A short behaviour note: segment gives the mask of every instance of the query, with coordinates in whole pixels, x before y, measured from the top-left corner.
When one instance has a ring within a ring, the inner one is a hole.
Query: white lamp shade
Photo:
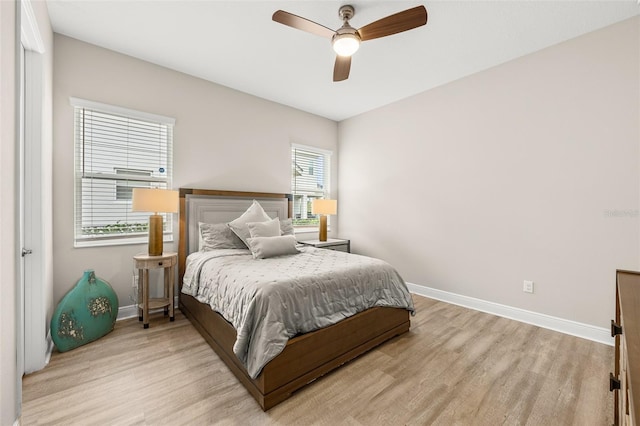
[[[132,199],[132,211],[136,212],[173,213],[178,212],[179,204],[179,191],[160,189],[138,188],[133,188]]]
[[[336,215],[337,211],[337,200],[321,199],[313,199],[312,202],[312,214]]]
[[[357,36],[353,34],[346,33],[334,36],[332,43],[335,53],[341,56],[350,56],[354,54],[359,48],[360,40]]]

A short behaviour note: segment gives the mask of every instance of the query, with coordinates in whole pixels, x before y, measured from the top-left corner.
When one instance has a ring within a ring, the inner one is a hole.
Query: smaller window
[[[330,160],[332,153],[322,149],[294,144],[291,149],[291,159],[292,163],[291,170],[291,177],[292,181],[291,186],[291,190],[293,197],[293,223],[296,228],[317,228],[319,221],[318,216],[311,213],[311,207],[313,199],[325,198],[329,198],[329,178],[330,174],[329,170]]]

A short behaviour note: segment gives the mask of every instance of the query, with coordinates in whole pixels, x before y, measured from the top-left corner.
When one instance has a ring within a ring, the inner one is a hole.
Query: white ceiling
[[[139,1],[127,0],[93,1],[47,0],[52,25],[55,32],[110,49],[270,100],[338,121],[452,81],[639,14],[640,8],[636,0],[579,1],[575,0],[553,1],[395,1],[334,0],[314,1],[219,1],[207,0]],[[273,22],[270,17],[279,8],[337,30],[341,24],[337,10],[344,4],[352,4],[357,12],[350,22],[356,29],[393,13],[424,3],[428,12],[428,25],[403,33],[365,42],[353,57],[350,77],[346,81],[334,83],[332,79],[334,56],[329,40]]]

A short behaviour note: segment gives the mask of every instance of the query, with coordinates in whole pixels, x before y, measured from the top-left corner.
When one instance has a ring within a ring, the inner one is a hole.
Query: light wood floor
[[[613,365],[613,348],[548,330],[414,295],[418,313],[412,320],[412,331],[381,346],[304,388],[287,401],[264,413],[185,318],[179,313],[172,324],[160,314],[151,317],[151,327],[145,331],[136,319],[118,322],[114,331],[100,340],[65,353],[54,353],[48,366],[42,371],[26,376],[23,381],[23,425],[47,424],[188,425],[226,424],[233,425],[339,425],[599,425],[612,424],[613,398],[608,389],[608,374]]]

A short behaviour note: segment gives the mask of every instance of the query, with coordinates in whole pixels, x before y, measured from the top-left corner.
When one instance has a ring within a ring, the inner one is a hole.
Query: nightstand
[[[302,241],[298,241],[298,243],[315,247],[350,253],[350,240],[346,239],[334,239],[328,238],[327,241],[311,240]]]
[[[174,273],[178,258],[177,253],[164,253],[159,256],[151,256],[147,254],[138,254],[133,257],[136,269],[138,269],[139,276],[138,287],[138,306],[139,320],[143,321],[143,326],[145,329],[149,327],[149,310],[164,308],[165,315],[169,314],[170,321],[174,321]],[[164,282],[164,297],[160,298],[149,298],[149,271],[152,269],[159,269],[163,268]]]

